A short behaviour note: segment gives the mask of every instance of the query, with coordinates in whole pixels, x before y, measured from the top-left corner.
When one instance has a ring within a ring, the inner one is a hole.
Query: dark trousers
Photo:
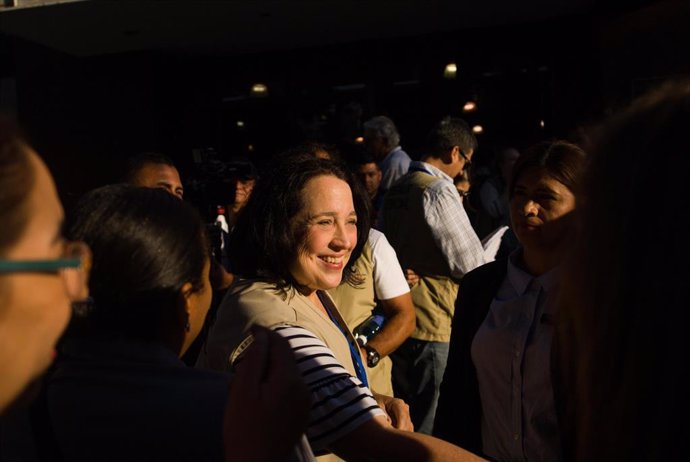
[[[410,338],[401,345],[391,356],[393,362],[392,375],[394,392],[396,397],[404,400],[410,407],[411,418],[417,432],[428,434],[432,434],[433,426],[442,378],[446,367],[449,349],[449,342],[430,342]]]

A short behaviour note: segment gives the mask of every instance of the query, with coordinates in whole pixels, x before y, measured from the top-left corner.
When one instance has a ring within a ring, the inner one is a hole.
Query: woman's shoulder
[[[497,292],[500,285],[506,276],[508,263],[506,258],[502,258],[478,267],[463,276],[460,282],[459,294],[459,298],[467,299],[476,296],[489,295],[493,296]]]
[[[240,280],[231,287],[222,302],[219,315],[224,312],[240,317],[251,319],[255,323],[269,327],[276,324],[296,321],[295,309],[289,304],[292,289],[281,290],[275,284],[258,280]]]
[[[476,268],[464,275],[462,279],[465,283],[470,282],[478,282],[485,281],[488,279],[503,279],[507,271],[507,267],[508,263],[507,258],[502,258],[491,262],[487,263]]]

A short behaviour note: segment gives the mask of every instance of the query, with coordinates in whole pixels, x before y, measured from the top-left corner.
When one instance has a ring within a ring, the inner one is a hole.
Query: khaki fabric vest
[[[339,329],[326,315],[316,308],[310,300],[293,289],[288,289],[286,297],[271,284],[259,281],[245,280],[234,284],[226,295],[218,311],[216,320],[208,336],[205,347],[202,351],[197,362],[197,366],[219,370],[227,370],[249,345],[249,327],[255,323],[269,328],[274,326],[286,324],[302,327],[321,339],[331,350],[335,357],[350,374],[357,378],[348,343]],[[328,454],[315,458],[320,462],[338,462],[343,460],[334,454]],[[350,330],[347,330],[350,341],[355,342]],[[337,311],[333,315],[345,322]]]
[[[401,178],[387,193],[383,207],[384,233],[395,250],[403,269],[412,268],[420,275],[420,282],[411,288],[411,294],[416,310],[416,328],[411,337],[420,340],[428,341],[449,342],[451,325],[459,285],[450,276],[450,269],[445,257],[435,243],[433,236],[424,216],[423,199],[424,192],[432,183],[443,180],[423,172],[413,171]]]
[[[370,316],[376,305],[373,275],[373,251],[368,241],[364,247],[361,255],[354,266],[353,278],[357,280],[355,285],[345,282],[333,289],[327,290],[351,331]],[[391,359],[387,356],[380,360],[376,367],[370,369],[366,364],[366,358],[362,359],[365,366],[370,387],[375,392],[393,397],[392,378],[392,364]]]
[[[283,324],[303,327],[322,340],[332,351],[337,359],[350,374],[357,376],[352,360],[348,343],[339,328],[323,313],[314,306],[310,300],[293,289],[289,289],[286,298],[271,284],[258,281],[246,280],[234,284],[226,295],[218,311],[216,320],[208,335],[205,347],[202,351],[197,364],[202,367],[218,370],[228,370],[232,362],[246,349],[250,326],[256,323],[269,328]],[[355,342],[350,332],[351,341]]]

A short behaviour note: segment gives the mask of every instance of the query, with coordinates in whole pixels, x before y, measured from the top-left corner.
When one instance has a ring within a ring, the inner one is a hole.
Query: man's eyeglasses
[[[458,147],[460,156],[464,159],[465,163],[463,167],[463,170],[469,170],[472,164],[471,160],[469,158],[462,149],[459,148]]]
[[[462,198],[466,198],[470,195],[470,191],[466,191],[460,190],[458,188],[458,192],[461,197]]]
[[[11,273],[56,273],[62,277],[68,297],[73,301],[84,300],[88,295],[88,278],[91,267],[91,252],[87,244],[80,242],[66,242],[61,258],[49,260],[0,260],[0,274]]]

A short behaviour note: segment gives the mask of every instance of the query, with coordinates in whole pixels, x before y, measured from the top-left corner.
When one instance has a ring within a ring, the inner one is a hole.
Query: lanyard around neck
[[[369,387],[366,373],[359,349],[351,339],[352,336],[348,334],[347,328],[337,314],[335,307],[329,298],[318,291],[317,294],[331,320],[339,329],[345,337],[350,348],[350,352],[357,376],[362,383],[368,388]]]

